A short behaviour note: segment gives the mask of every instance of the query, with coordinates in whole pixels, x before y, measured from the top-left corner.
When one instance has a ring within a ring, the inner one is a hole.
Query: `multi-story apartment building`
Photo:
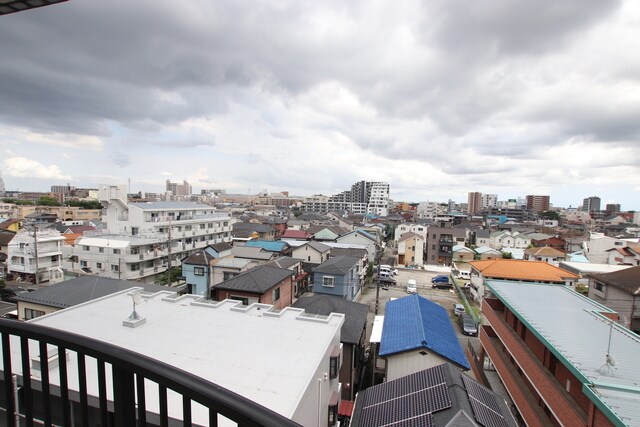
[[[550,207],[550,196],[546,195],[526,195],[526,208],[536,213],[546,211],[548,211]]]
[[[416,209],[416,214],[417,218],[422,219],[433,219],[436,217],[444,215],[449,212],[449,207],[447,203],[435,202],[425,201],[427,202],[420,202]]]
[[[617,322],[617,313],[563,286],[538,283],[521,283],[487,280],[487,285],[492,293],[484,299],[482,309],[486,322],[480,329],[479,335],[482,351],[477,364],[473,363],[476,373],[486,357],[490,359],[525,425],[532,427],[543,426],[627,426],[638,425],[640,371],[637,365],[640,355],[640,338]]]
[[[601,206],[601,201],[600,197],[595,196],[591,196],[583,199],[582,210],[584,212],[592,212],[599,211]]]
[[[56,283],[62,281],[63,277],[62,260],[62,244],[65,240],[56,229],[40,230],[33,227],[31,230],[23,229],[18,232],[8,245],[7,264],[8,272],[17,276],[26,281],[37,283]]]
[[[166,184],[166,191],[170,193],[175,196],[189,196],[192,192],[192,188],[190,184],[185,180],[184,180],[182,184],[178,183],[174,183],[167,179]]]
[[[478,192],[468,192],[467,214],[473,215],[481,211],[482,204],[481,206],[482,200],[482,193]]]
[[[498,195],[496,194],[482,194],[481,201],[481,207],[482,209],[491,208],[496,208],[498,205]]]
[[[460,244],[464,245],[466,240],[466,230],[458,228],[436,227],[429,227],[427,236],[425,252],[427,252],[423,263],[430,264],[452,265],[453,257],[453,246]]]
[[[181,259],[211,244],[231,241],[231,229],[233,221],[227,213],[220,214],[212,206],[191,202],[161,202],[127,203],[125,186],[100,185],[100,199],[105,206],[103,220],[106,224],[106,230],[78,238],[74,246],[65,247],[65,269],[79,269],[102,276],[130,280],[141,280],[152,283],[158,275],[163,274],[170,266],[178,266]]]
[[[349,211],[353,213],[367,214],[372,214],[382,216],[388,215],[390,203],[389,196],[389,184],[385,182],[378,182],[360,181],[352,185],[351,190],[347,190],[332,196],[315,195],[310,198],[305,198],[302,204],[302,210],[307,211],[319,212],[342,211]]]

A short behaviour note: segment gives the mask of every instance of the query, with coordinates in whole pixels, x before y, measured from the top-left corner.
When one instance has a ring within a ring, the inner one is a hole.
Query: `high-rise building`
[[[605,211],[607,216],[609,216],[615,213],[617,213],[621,211],[621,205],[619,204],[607,204],[606,207]]]
[[[483,210],[487,208],[496,208],[498,204],[498,198],[497,194],[482,194],[481,203],[481,207]]]
[[[361,214],[372,214],[380,216],[386,216],[389,212],[390,196],[389,184],[385,182],[381,182],[359,181],[352,185],[351,190],[347,190],[324,199],[325,196],[317,195],[311,198],[306,198],[303,203],[302,209],[306,211],[324,212],[333,211],[348,211]]]
[[[478,192],[468,192],[468,201],[467,210],[468,214],[473,215],[481,211],[482,203],[482,193]]]
[[[582,211],[587,212],[589,212],[600,211],[601,201],[600,197],[594,196],[583,198]]]
[[[526,195],[526,209],[532,210],[534,212],[539,212],[548,211],[550,207],[550,196],[546,195]]]
[[[185,180],[184,180],[182,184],[176,183],[172,183],[169,179],[166,182],[166,191],[171,193],[172,195],[177,196],[188,196],[192,194],[192,188],[190,184]]]

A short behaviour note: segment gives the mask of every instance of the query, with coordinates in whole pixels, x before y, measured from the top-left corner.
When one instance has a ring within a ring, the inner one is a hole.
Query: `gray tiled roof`
[[[262,260],[270,260],[274,256],[273,252],[266,251],[263,249],[258,247],[240,246],[236,246],[232,248],[232,256],[239,258],[244,258]]]
[[[304,308],[306,312],[322,315],[328,315],[332,313],[341,313],[345,314],[345,321],[341,329],[341,342],[351,344],[358,344],[367,320],[367,314],[369,309],[368,305],[354,302],[348,301],[339,296],[315,294],[317,295],[299,298],[293,305],[293,307]]]
[[[328,252],[331,248],[331,247],[320,242],[316,241],[310,241],[304,245],[302,246],[308,246],[312,248],[321,253]]]
[[[365,257],[368,253],[366,249],[354,248],[346,248],[332,247],[331,249],[330,256],[334,257],[346,255],[347,256],[356,257],[361,259]]]
[[[271,266],[286,269],[290,268],[292,266],[301,262],[301,260],[297,258],[287,257],[289,256],[283,256],[264,265]]]
[[[243,291],[253,293],[263,294],[288,277],[290,278],[293,273],[289,270],[283,269],[266,265],[262,265],[246,271],[228,280],[213,286],[217,289]]]
[[[589,275],[598,281],[622,290],[633,295],[640,295],[640,265],[609,273],[593,273]]]
[[[145,292],[153,293],[161,291],[172,291],[176,289],[165,286],[161,286],[130,281],[106,278],[95,276],[82,276],[77,278],[72,279],[31,292],[17,296],[16,300],[55,307],[66,308],[121,291],[127,289],[135,287],[142,287]]]
[[[212,248],[217,252],[219,253],[227,250],[231,250],[233,246],[230,243],[226,242],[221,242],[219,243],[208,245]]]
[[[181,262],[184,264],[208,266],[210,262],[215,258],[205,251],[201,250],[189,256]]]
[[[356,265],[360,262],[359,258],[347,256],[337,256],[329,259],[312,270],[315,274],[317,272],[321,273],[334,274],[342,275],[346,274]]]

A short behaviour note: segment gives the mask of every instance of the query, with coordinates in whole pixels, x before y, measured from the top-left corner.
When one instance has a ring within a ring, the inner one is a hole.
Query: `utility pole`
[[[35,258],[35,282],[36,286],[39,286],[40,282],[39,275],[39,267],[38,250],[37,229],[38,228],[34,225],[34,236]]]

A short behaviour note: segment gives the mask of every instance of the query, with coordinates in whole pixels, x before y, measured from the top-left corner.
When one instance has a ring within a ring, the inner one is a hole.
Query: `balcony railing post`
[[[16,421],[14,411],[15,406],[13,384],[13,377],[11,361],[10,342],[8,333],[3,333],[2,336],[3,360],[4,372],[5,392],[7,405],[6,410],[6,426],[16,426]]]
[[[112,368],[113,382],[114,411],[115,419],[115,426],[132,426],[136,425],[135,410],[135,397],[134,376],[133,372],[122,367],[114,365]]]

